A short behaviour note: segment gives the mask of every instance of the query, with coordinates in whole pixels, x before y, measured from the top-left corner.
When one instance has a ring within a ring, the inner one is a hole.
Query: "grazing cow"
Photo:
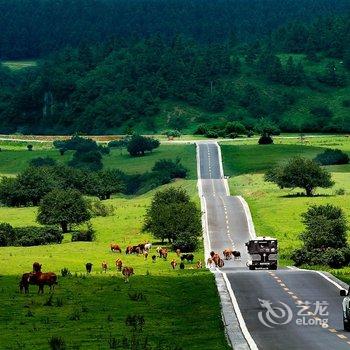
[[[176,249],[176,253],[178,257],[180,257],[181,251],[180,249]]]
[[[31,273],[28,278],[28,283],[31,284],[38,285],[39,289],[38,290],[38,295],[41,291],[42,295],[44,292],[44,288],[45,284],[50,286],[50,290],[54,289],[54,287],[57,283],[57,276],[55,273],[51,272],[44,273],[40,272],[35,272],[37,273]]]
[[[134,271],[132,267],[125,267],[122,269],[122,273],[125,278],[125,282],[129,282],[129,277],[134,274]]]
[[[148,252],[150,251],[152,247],[152,243],[148,243],[148,242],[144,245],[144,249]]]
[[[156,252],[159,254],[161,249],[163,248],[159,246],[156,248]]]
[[[211,257],[210,256],[207,260],[207,264],[210,268],[214,266],[212,265],[216,266],[215,265]]]
[[[123,264],[121,259],[117,259],[115,263],[116,263],[116,267],[118,271],[121,271],[122,269]]]
[[[127,254],[131,254],[133,251],[133,247],[131,246],[127,246],[125,253]]]
[[[220,258],[219,258],[217,266],[221,268],[224,266],[224,260]]]
[[[168,253],[168,252],[167,248],[161,248],[159,251],[159,256],[160,258],[164,258],[166,261]]]
[[[199,260],[196,265],[197,269],[201,269],[202,267],[202,262]]]
[[[179,266],[181,270],[185,269],[185,265],[182,261]]]
[[[108,265],[106,261],[103,261],[101,265],[103,272],[104,270],[105,274],[108,268]]]
[[[138,244],[137,246],[133,246],[132,249],[132,253],[136,253],[137,255],[141,254],[142,250]]]
[[[219,261],[222,260],[219,255],[220,254],[214,253],[212,257],[212,260],[217,268],[219,265]]]
[[[39,272],[41,272],[42,264],[38,263],[39,262],[34,262],[33,265],[33,271],[34,273]]]
[[[225,260],[229,260],[233,258],[232,257],[233,251],[230,249],[225,249],[223,252],[223,253]]]
[[[146,260],[147,260],[149,254],[147,250],[146,249],[143,253],[145,261]]]
[[[238,251],[233,251],[232,253],[234,257],[235,260],[239,260],[241,257],[241,253]]]
[[[121,253],[122,251],[119,245],[118,244],[112,243],[110,246],[112,252],[117,252]]]
[[[155,263],[157,258],[157,256],[156,255],[152,255],[152,262]]]
[[[91,273],[93,264],[91,263],[86,263],[86,265],[85,265],[87,273]]]
[[[145,249],[145,244],[143,243],[139,244],[138,244],[137,248],[138,247],[140,251],[140,253],[143,253]]]
[[[177,265],[177,263],[175,259],[174,258],[171,262],[171,265],[173,269],[175,269]]]
[[[183,254],[180,259],[182,260],[180,261],[184,261],[185,259],[189,262],[192,263],[194,259],[194,255],[192,254]]]

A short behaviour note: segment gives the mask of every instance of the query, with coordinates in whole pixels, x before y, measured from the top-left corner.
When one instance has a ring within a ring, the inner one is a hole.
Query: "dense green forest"
[[[36,0],[0,0],[0,57],[8,59],[35,58],[68,46],[76,46],[81,43],[101,42],[111,37],[122,37],[128,40],[147,37],[158,33],[170,40],[178,33],[202,42],[216,42],[225,40],[232,31],[242,40],[252,40],[267,34],[281,25],[294,20],[308,21],[319,16],[350,12],[350,4],[348,0],[196,0]]]
[[[131,131],[157,133],[170,129],[201,133],[204,125],[222,129],[227,122],[239,121],[249,133],[262,118],[269,119],[284,131],[303,132],[350,132],[350,95],[349,82],[350,54],[350,17],[334,15],[307,21],[301,14],[318,5],[321,14],[325,11],[332,12],[329,7],[332,1],[303,1],[304,7],[297,7],[295,1],[277,2],[273,11],[277,11],[280,5],[285,18],[298,17],[298,21],[292,21],[266,34],[278,25],[277,13],[266,13],[264,27],[259,20],[256,27],[246,24],[240,17],[241,26],[235,31],[223,30],[225,21],[210,21],[210,16],[203,17],[197,12],[195,24],[212,28],[204,33],[195,26],[186,28],[186,15],[184,21],[183,33],[179,34],[166,30],[165,21],[159,29],[163,34],[146,35],[155,31],[153,27],[142,37],[136,32],[98,42],[100,38],[81,37],[77,42],[64,42],[65,35],[63,30],[61,40],[48,40],[59,45],[31,52],[36,55],[53,50],[68,43],[72,44],[39,59],[37,66],[14,71],[3,64],[0,68],[0,133],[20,133],[127,133]],[[241,1],[209,2],[214,6],[224,6],[236,13],[231,7]],[[271,10],[273,1],[256,1],[251,5],[260,9],[265,6]],[[179,11],[181,1],[167,4],[163,11]],[[145,3],[143,10],[152,4],[156,10],[162,1]],[[175,31],[175,16],[169,16],[169,26]],[[333,10],[346,8],[345,2],[338,1]],[[121,6],[122,2],[105,1],[104,5]],[[32,42],[46,43],[34,35]],[[249,20],[257,19],[257,14],[253,11]],[[91,9],[87,4],[79,20],[83,20],[86,8]],[[143,25],[155,24],[146,18]],[[221,22],[219,31],[215,26],[217,22]],[[75,32],[72,26],[71,31],[79,37],[79,31]],[[189,1],[186,6],[199,4]],[[255,34],[249,36],[247,27]],[[36,4],[50,3],[37,0]]]

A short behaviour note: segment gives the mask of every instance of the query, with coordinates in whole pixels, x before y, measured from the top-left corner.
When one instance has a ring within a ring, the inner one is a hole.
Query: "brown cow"
[[[41,272],[42,264],[38,263],[39,262],[34,262],[33,265],[33,273],[40,272]]]
[[[207,261],[207,264],[210,268],[213,267],[213,263],[215,265],[213,262],[212,258],[210,256]]]
[[[21,278],[20,283],[19,281],[20,293],[25,292],[26,294],[29,293],[29,278],[32,273],[24,273]]]
[[[220,254],[214,253],[212,257],[212,260],[217,268],[219,265],[219,261],[222,260],[219,255]]]
[[[168,252],[167,248],[161,248],[159,251],[159,256],[160,258],[164,258],[166,261],[168,253]]]
[[[132,267],[125,267],[122,269],[122,273],[125,278],[125,281],[126,283],[129,282],[129,277],[134,274],[134,271]]]
[[[44,288],[45,284],[50,286],[50,290],[54,289],[54,287],[57,283],[57,276],[55,273],[51,272],[44,273],[42,272],[35,272],[37,273],[33,273],[29,274],[27,281],[29,285],[30,284],[38,285],[39,289],[38,290],[38,295],[41,291],[42,295],[44,292]]]
[[[233,251],[230,249],[225,249],[223,252],[223,253],[225,260],[229,260],[232,259],[232,255]]]
[[[173,269],[175,269],[177,265],[177,263],[175,259],[174,258],[171,262],[171,265]]]
[[[122,269],[123,264],[121,259],[117,259],[116,262],[116,267],[118,271],[121,271]]]
[[[112,252],[117,252],[121,253],[122,251],[119,245],[118,244],[112,243],[110,246]]]
[[[103,261],[101,265],[102,266],[102,270],[106,273],[107,269],[108,269],[108,265],[106,261]]]
[[[131,246],[127,246],[125,253],[127,254],[131,254],[133,251],[133,247]]]

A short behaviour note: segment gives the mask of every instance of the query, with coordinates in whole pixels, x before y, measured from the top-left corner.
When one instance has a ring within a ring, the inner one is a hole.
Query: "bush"
[[[177,178],[185,178],[187,174],[188,170],[180,163],[180,158],[178,158],[174,161],[170,159],[161,159],[157,161],[154,165],[152,169],[152,171],[162,173],[170,177],[170,179]]]
[[[328,248],[327,250],[323,252],[323,258],[324,264],[329,266],[332,268],[340,268],[345,265],[345,258],[343,253],[340,249]]]
[[[208,129],[206,125],[201,124],[201,125],[198,126],[194,133],[194,135],[205,135],[208,131]]]
[[[349,156],[345,153],[342,151],[338,149],[327,149],[322,153],[318,154],[314,160],[320,164],[323,165],[349,164]]]
[[[49,343],[50,349],[53,350],[65,350],[66,348],[66,346],[64,340],[60,337],[56,337],[52,336],[48,343]]]
[[[264,135],[260,137],[258,143],[261,145],[273,144],[273,140],[271,136],[268,136]]]
[[[61,276],[63,277],[67,277],[72,275],[69,269],[65,267],[66,268],[61,269]]]
[[[204,135],[208,138],[217,138],[219,137],[218,132],[213,130],[210,130]]]
[[[53,159],[47,156],[48,157],[44,157],[46,158],[40,157],[34,158],[29,161],[29,165],[35,167],[52,166],[56,165],[56,161]]]
[[[71,241],[73,242],[80,241],[85,241],[90,242],[95,240],[95,231],[90,224],[89,226],[88,224],[88,229],[85,231],[77,231],[72,233]]]
[[[198,239],[190,236],[186,238],[185,237],[181,237],[181,238],[174,241],[172,245],[172,248],[175,252],[175,250],[180,249],[182,253],[183,251],[184,253],[189,252],[194,252],[198,247]]]
[[[30,144],[28,145],[27,146],[28,151],[32,151],[33,149],[33,145]]]
[[[7,246],[13,244],[13,243],[15,239],[15,232],[13,228],[10,224],[6,223],[0,223],[0,246]]]
[[[97,216],[105,217],[110,216],[114,214],[115,208],[114,209],[113,205],[108,205],[103,203],[99,200],[94,200],[90,202],[89,203],[89,210],[91,211],[92,215],[96,217]]]
[[[30,246],[43,245],[53,243],[61,243],[63,239],[63,235],[60,230],[54,227],[46,226],[48,227],[41,227],[30,226],[26,227],[14,228],[15,239],[12,245],[19,246]]]
[[[152,138],[146,137],[139,135],[133,135],[129,141],[127,145],[127,149],[130,155],[133,156],[143,156],[146,152],[150,152],[154,149],[158,148],[160,144],[161,143],[157,140]]]

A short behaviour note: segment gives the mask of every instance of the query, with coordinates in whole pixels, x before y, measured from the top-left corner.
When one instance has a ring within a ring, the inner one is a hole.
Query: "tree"
[[[345,164],[349,164],[349,155],[344,152],[338,149],[325,149],[325,151],[324,152],[319,154],[315,157],[315,161],[320,164],[323,165]]]
[[[202,233],[201,220],[201,213],[194,202],[191,202],[189,196],[185,190],[172,187],[155,193],[151,205],[147,210],[143,230],[150,232],[157,238],[162,240],[167,239],[171,242],[179,240],[184,241],[188,240],[192,242]]]
[[[34,158],[29,161],[30,166],[37,167],[49,166],[53,166],[56,165],[56,161],[52,158],[47,156],[48,157],[40,157]]]
[[[338,248],[342,248],[346,246],[347,242],[347,237],[346,233],[347,229],[347,223],[345,215],[342,209],[333,205],[327,204],[328,205],[310,206],[306,212],[302,214],[302,221],[305,226],[305,230],[300,237],[303,242],[306,249],[311,250],[315,249]]]
[[[13,244],[15,237],[15,232],[13,228],[10,224],[6,223],[0,223],[0,247],[3,246],[7,246]]]
[[[258,140],[259,144],[272,144],[273,140],[271,136],[279,134],[280,131],[277,125],[272,121],[268,119],[263,118],[256,124],[255,129],[255,131],[261,135],[260,139]]]
[[[320,167],[320,165],[314,161],[301,157],[294,157],[284,165],[280,165],[267,171],[265,175],[265,181],[272,182],[278,185],[281,189],[286,188],[303,188],[305,191],[307,196],[312,196],[317,187],[327,188],[331,187],[335,184],[331,179],[331,174],[326,170]]]
[[[181,162],[180,158],[176,158],[176,160],[174,161],[170,159],[161,159],[157,161],[154,165],[152,169],[152,171],[158,172],[163,174],[163,176],[168,177],[171,179],[178,178],[185,178],[187,174],[188,170],[181,164]]]
[[[130,139],[128,143],[127,148],[128,151],[131,156],[142,156],[144,155],[146,151],[151,151],[156,148],[158,148],[160,144],[158,140],[152,138],[146,137],[139,135],[133,135]]]
[[[88,194],[96,196],[101,200],[109,199],[112,194],[118,193],[123,191],[125,187],[124,180],[125,175],[120,171],[116,169],[112,170],[107,170],[95,172],[89,174],[87,180],[87,186],[86,184]]]
[[[74,189],[60,190],[62,189],[56,189],[46,195],[41,202],[38,211],[37,220],[40,224],[49,225],[59,225],[64,233],[68,232],[69,226],[73,224],[80,224],[87,221],[91,218],[91,214],[89,213],[88,206],[85,200],[82,196],[80,192]]]
[[[69,166],[80,169],[84,170],[95,171],[101,170],[103,168],[102,157],[101,153],[97,150],[85,151],[78,150],[73,154],[73,158],[68,162]]]

